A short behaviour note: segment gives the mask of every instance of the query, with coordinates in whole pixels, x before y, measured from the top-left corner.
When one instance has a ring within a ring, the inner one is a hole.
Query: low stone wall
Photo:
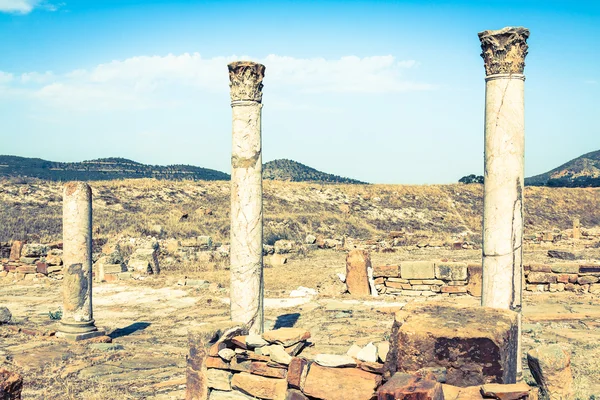
[[[524,265],[525,283],[524,287],[526,291],[540,292],[546,291],[553,292],[560,292],[565,291],[600,294],[600,264],[568,262],[570,263],[538,264]]]
[[[449,262],[441,261],[403,261],[394,265],[382,265],[373,267],[373,274],[375,286],[379,294],[402,296],[428,296],[443,295],[447,296],[466,295],[481,297],[482,263]],[[532,292],[556,292],[569,291],[574,292],[600,294],[600,264],[588,262],[562,262],[550,264],[524,264],[524,290]]]
[[[373,271],[374,283],[379,294],[383,294],[407,296],[433,296],[437,294],[456,295],[463,295],[470,294],[474,296],[481,296],[481,285],[476,283],[481,281],[481,264],[469,264],[461,262],[421,261],[404,261],[397,265],[374,266]]]

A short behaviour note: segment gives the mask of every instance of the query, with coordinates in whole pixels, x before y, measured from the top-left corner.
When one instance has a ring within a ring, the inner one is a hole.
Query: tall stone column
[[[264,292],[263,269],[263,237],[262,192],[261,117],[263,80],[265,69],[264,65],[246,61],[229,63],[230,90],[232,111],[232,163],[231,186],[231,279],[230,293],[232,321],[247,324],[251,333],[257,334],[263,332],[264,318],[263,302]]]
[[[62,290],[63,300],[63,315],[56,336],[74,340],[81,340],[103,335],[95,326],[92,308],[92,193],[89,185],[82,182],[69,182],[64,185],[63,194],[63,284]]]
[[[519,316],[519,350],[516,356],[517,372],[521,372],[520,324],[521,314],[523,273],[522,262],[524,166],[524,82],[525,78],[523,74],[528,47],[526,41],[529,36],[529,30],[521,27],[509,27],[494,31],[479,32],[486,74],[485,133],[485,168],[483,234],[483,273],[482,306],[507,309],[517,312]]]

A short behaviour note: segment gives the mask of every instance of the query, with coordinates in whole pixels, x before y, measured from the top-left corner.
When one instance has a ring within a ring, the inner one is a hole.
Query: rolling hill
[[[532,186],[567,187],[600,187],[600,150],[587,153],[545,173],[531,177],[525,179],[525,184]]]
[[[194,180],[230,180],[230,175],[219,171],[187,165],[175,165],[163,166],[147,165],[123,158],[105,158],[80,162],[56,162],[35,158],[0,155],[0,177],[4,176],[8,177],[13,176],[27,177],[55,181],[86,180],[105,180],[143,178],[151,178],[173,180],[189,179]]]
[[[278,159],[264,164],[263,173],[263,179],[274,180],[298,182],[338,183],[357,184],[364,184],[365,182],[326,173],[317,170],[295,161],[287,159]]]
[[[188,165],[170,165],[166,166],[148,165],[127,159],[114,157],[78,162],[59,162],[49,161],[37,158],[30,158],[7,155],[0,155],[0,177],[25,177],[53,181],[69,181],[73,180],[96,181],[122,179],[153,178],[161,180],[204,180],[209,181],[230,179],[230,175],[220,171]],[[268,162],[263,167],[263,179],[274,180],[302,182],[360,184],[360,181],[325,173],[292,160],[282,159]]]

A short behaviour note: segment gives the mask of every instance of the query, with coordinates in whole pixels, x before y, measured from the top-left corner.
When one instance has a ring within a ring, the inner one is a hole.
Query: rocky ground
[[[96,284],[94,288],[94,312],[97,326],[106,330],[113,340],[110,344],[83,342],[72,344],[50,336],[34,335],[54,330],[57,323],[48,316],[60,307],[60,282],[46,278],[36,282],[9,283],[0,279],[0,305],[7,305],[13,313],[13,324],[0,326],[0,364],[23,373],[25,380],[24,399],[183,399],[185,391],[185,357],[187,353],[187,328],[203,323],[226,319],[228,314],[228,270],[204,271],[187,277],[189,284],[202,278],[213,285],[181,286],[184,275],[173,270],[142,281],[131,280]],[[345,269],[345,253],[331,250],[319,250],[304,256],[291,257],[288,264],[270,267],[265,270],[267,327],[297,326],[312,332],[312,346],[302,352],[311,357],[322,352],[344,354],[354,342],[360,345],[388,339],[394,313],[408,301],[448,301],[476,305],[479,299],[468,296],[458,297],[409,298],[389,297],[355,299],[339,292],[344,288],[335,275]],[[578,399],[585,400],[600,395],[600,300],[599,295],[564,293],[526,293],[524,311],[524,352],[540,344],[563,343],[571,353]],[[406,259],[426,259],[449,258],[457,260],[478,260],[481,252],[474,250],[457,251],[424,249],[415,249],[409,253],[373,254],[373,263],[380,264]],[[300,286],[316,289],[319,295],[291,298],[289,293]],[[526,251],[526,262],[545,261],[546,250]],[[599,259],[598,249],[583,250],[585,258]],[[533,382],[527,370],[524,376],[528,382]],[[26,328],[16,332],[15,327]]]

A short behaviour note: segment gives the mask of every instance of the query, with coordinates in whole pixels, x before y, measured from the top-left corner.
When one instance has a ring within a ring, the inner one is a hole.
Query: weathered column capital
[[[525,63],[525,58],[528,53],[528,46],[526,42],[530,34],[528,29],[521,27],[506,27],[499,30],[489,30],[478,33],[481,44],[482,50],[481,56],[484,60],[484,64],[487,76],[499,74],[523,74]]]
[[[252,101],[261,103],[262,99],[262,90],[263,86],[262,81],[264,77],[265,70],[265,66],[261,64],[249,61],[238,61],[228,64],[230,83],[230,94],[232,102],[245,101]]]

